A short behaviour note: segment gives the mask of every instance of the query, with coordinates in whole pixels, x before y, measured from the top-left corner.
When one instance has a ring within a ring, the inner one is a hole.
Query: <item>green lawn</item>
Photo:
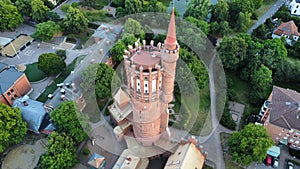
[[[243,122],[245,117],[250,115],[251,114],[258,114],[260,107],[256,107],[250,104],[248,93],[252,91],[250,91],[249,83],[245,82],[246,81],[241,80],[237,74],[233,72],[226,72],[226,73],[232,80],[233,87],[232,85],[232,87],[236,94],[236,100],[233,100],[239,103],[244,104],[245,106],[244,114],[241,120],[240,126],[239,128],[243,127]]]
[[[172,104],[174,104],[175,105],[174,110],[176,114],[181,113],[182,115],[182,120],[179,122],[174,124],[174,127],[185,129],[190,129],[190,133],[194,135],[199,135],[203,136],[208,135],[211,131],[211,121],[210,116],[208,116],[210,114],[210,99],[209,86],[207,81],[207,87],[201,90],[200,91],[199,96],[200,94],[200,104],[195,102],[193,98],[185,97],[183,100],[181,97],[178,93],[175,93],[176,102]],[[195,106],[199,107],[199,109],[198,114],[194,114],[196,113],[191,110],[196,110]],[[206,121],[209,123],[205,123],[207,118],[208,117],[209,119]],[[173,117],[172,115],[171,118]]]
[[[28,65],[26,65],[26,68],[25,73],[27,77],[30,82],[35,82],[43,79],[47,77],[46,76],[42,71],[38,69],[38,63],[36,62]]]
[[[45,90],[45,91],[36,99],[41,102],[45,102],[48,98],[47,99],[48,94],[52,94],[57,88],[57,84],[62,83],[67,77],[75,67],[76,65],[76,60],[78,59],[75,59],[71,64],[66,67],[66,68],[57,79],[55,79],[53,83],[51,85],[47,86]]]
[[[261,18],[266,12],[267,11],[278,1],[276,0],[264,0],[263,3],[263,4],[260,8],[255,11],[258,16],[258,18]]]

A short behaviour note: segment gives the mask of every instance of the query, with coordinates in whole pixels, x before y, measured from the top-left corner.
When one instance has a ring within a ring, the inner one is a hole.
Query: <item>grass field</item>
[[[46,76],[42,71],[38,69],[38,63],[36,62],[28,65],[26,65],[26,68],[25,73],[27,77],[30,82],[35,82],[43,79],[47,77]]]
[[[75,59],[71,64],[66,67],[66,68],[57,79],[55,79],[53,83],[51,85],[47,86],[45,90],[37,99],[38,101],[45,102],[48,98],[47,99],[48,94],[52,94],[57,88],[57,84],[62,83],[67,77],[75,67],[76,65],[76,60],[78,59]]]
[[[263,3],[263,4],[260,8],[255,11],[258,16],[258,18],[261,18],[266,12],[267,11],[278,1],[276,0],[264,0]]]
[[[232,80],[232,87],[236,94],[236,100],[233,100],[237,102],[245,105],[245,108],[243,117],[242,117],[240,125],[243,126],[244,117],[250,115],[251,113],[256,114],[259,112],[260,107],[256,107],[250,104],[249,97],[248,97],[250,90],[249,83],[245,82],[246,81],[241,80],[237,74],[233,72],[226,72],[226,73]],[[240,126],[239,128],[241,128]]]

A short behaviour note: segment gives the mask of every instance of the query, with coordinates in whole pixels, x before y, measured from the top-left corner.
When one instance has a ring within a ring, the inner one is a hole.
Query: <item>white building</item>
[[[292,15],[296,15],[300,16],[300,0],[291,0],[290,4],[289,5],[289,9]]]
[[[272,35],[272,38],[279,38],[284,37],[286,38],[286,42],[291,46],[292,46],[294,42],[298,41],[300,34],[298,31],[298,27],[295,25],[294,21],[290,21],[288,22],[283,22],[280,26],[275,29]]]

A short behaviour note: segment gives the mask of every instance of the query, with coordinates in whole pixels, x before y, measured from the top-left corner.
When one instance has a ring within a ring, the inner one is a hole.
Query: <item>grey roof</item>
[[[0,73],[7,65],[7,64],[0,62]]]
[[[293,128],[299,130],[300,130],[300,117],[298,120],[296,115],[300,115],[297,111],[297,109],[300,103],[300,93],[297,92],[293,90],[281,88],[276,86],[273,87],[272,98],[272,104],[270,104],[269,108],[271,109],[270,112],[270,118],[269,122],[278,126],[289,129]]]
[[[11,67],[7,69],[2,71],[1,73],[0,71],[0,94],[2,94],[6,92],[14,83],[16,80],[20,78],[23,74],[23,73],[18,71],[16,68],[12,67]]]
[[[46,112],[43,106],[43,103],[30,99],[29,96],[26,95],[21,98],[18,99],[13,103],[13,107],[16,107],[20,109],[22,113],[22,118],[27,124],[27,129],[35,132],[38,132],[43,120],[46,113]],[[24,102],[27,102],[28,105],[24,105]]]

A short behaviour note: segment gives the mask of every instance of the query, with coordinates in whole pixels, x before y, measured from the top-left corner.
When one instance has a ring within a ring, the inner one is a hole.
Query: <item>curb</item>
[[[49,77],[45,77],[44,79],[34,82],[29,82],[33,84],[37,84],[47,80],[48,78]]]

